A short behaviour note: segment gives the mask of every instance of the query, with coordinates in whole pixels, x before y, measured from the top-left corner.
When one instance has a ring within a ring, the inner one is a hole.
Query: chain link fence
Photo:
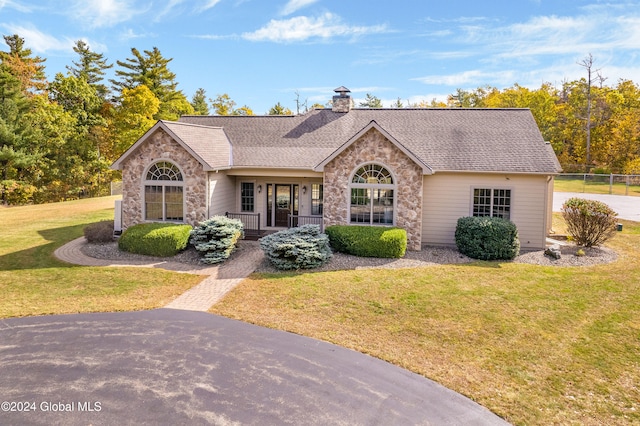
[[[591,193],[640,196],[640,175],[606,174],[572,173],[559,174],[555,178],[555,191]]]

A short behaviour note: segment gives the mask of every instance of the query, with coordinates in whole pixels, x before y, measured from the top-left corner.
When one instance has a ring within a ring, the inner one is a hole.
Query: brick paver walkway
[[[206,311],[218,301],[229,291],[255,270],[265,256],[256,241],[241,241],[236,252],[224,263],[220,266],[191,265],[172,261],[157,261],[133,260],[129,261],[98,259],[85,255],[80,248],[87,242],[83,236],[57,249],[53,254],[59,259],[68,263],[85,266],[115,266],[159,268],[177,272],[208,275],[201,283],[181,295],[165,306],[165,308],[199,311]]]

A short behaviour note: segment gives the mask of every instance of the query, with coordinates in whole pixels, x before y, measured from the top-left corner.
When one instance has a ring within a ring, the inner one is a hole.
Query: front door
[[[298,215],[298,185],[284,184],[277,184],[273,185],[269,184],[267,193],[269,198],[267,205],[267,224],[277,227],[288,227],[289,223],[288,219],[290,214]]]

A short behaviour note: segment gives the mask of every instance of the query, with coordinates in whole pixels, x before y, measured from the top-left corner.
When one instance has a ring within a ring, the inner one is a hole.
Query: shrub
[[[329,237],[331,247],[336,251],[363,257],[394,258],[399,258],[404,256],[406,252],[407,242],[407,235],[405,229],[376,226],[334,225],[327,227],[325,231]]]
[[[223,216],[215,216],[203,222],[202,222],[191,231],[189,243],[194,246],[196,250],[203,254],[202,262],[210,264],[220,263],[227,259],[235,249],[237,242],[243,235],[243,225],[241,221],[237,219],[233,219]]]
[[[564,219],[567,225],[568,232],[577,244],[586,247],[596,246],[600,245],[610,238],[616,233],[617,222],[617,214],[607,205],[599,201],[576,198],[571,198],[564,203],[561,210]]]
[[[518,255],[520,247],[517,228],[513,222],[499,217],[463,217],[458,219],[455,234],[455,240],[458,250],[463,254],[472,258],[483,260],[512,260]]]
[[[191,230],[191,225],[183,225],[160,223],[147,223],[132,226],[126,229],[118,240],[118,245],[120,249],[128,252],[146,255],[164,257],[173,256],[186,248]]]
[[[87,225],[83,231],[87,242],[92,243],[107,243],[113,241],[114,237],[114,221],[102,221]]]
[[[327,262],[332,256],[329,240],[326,234],[320,233],[320,229],[318,225],[309,224],[268,235],[260,239],[260,245],[266,256],[277,269],[285,270],[308,269],[318,267]]]

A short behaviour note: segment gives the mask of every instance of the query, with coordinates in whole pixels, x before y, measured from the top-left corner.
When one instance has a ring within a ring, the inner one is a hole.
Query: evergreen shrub
[[[319,267],[328,261],[332,256],[329,240],[326,234],[321,233],[319,225],[309,224],[298,227],[287,229],[264,237],[260,239],[260,245],[266,256],[269,260],[277,269],[286,270],[309,269]]]
[[[118,241],[118,245],[121,250],[134,253],[152,256],[165,257],[173,256],[186,248],[192,227],[189,225],[162,223],[146,223],[132,226],[128,228],[123,232]]]
[[[400,258],[405,255],[407,246],[407,233],[403,228],[375,226],[337,225],[328,226],[325,231],[329,237],[331,247],[336,251],[362,257],[393,258]]]
[[[214,216],[209,219],[199,224],[192,230],[189,241],[195,248],[199,252],[203,255],[202,262],[209,264],[213,264],[222,262],[230,257],[231,253],[235,250],[237,242],[243,235],[243,223],[238,219],[232,219],[225,216]]]
[[[512,260],[519,254],[520,244],[516,225],[512,221],[497,217],[463,217],[458,219],[455,234],[455,241],[458,249],[461,253],[474,259],[487,260]]]
[[[616,233],[617,227],[617,213],[612,210],[608,205],[599,201],[576,198],[569,198],[563,205],[561,211],[564,219],[567,225],[568,232],[577,245],[588,247],[596,246],[600,245],[610,238]]]

